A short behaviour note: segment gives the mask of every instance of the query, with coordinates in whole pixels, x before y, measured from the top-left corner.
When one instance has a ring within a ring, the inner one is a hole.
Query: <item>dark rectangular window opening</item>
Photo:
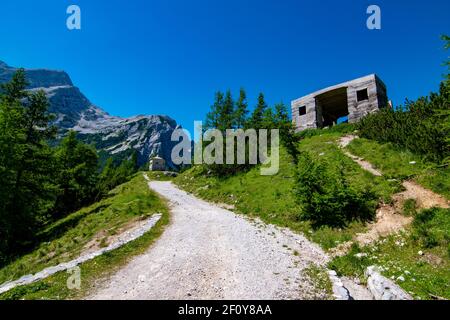
[[[301,116],[306,115],[306,106],[301,106],[303,107],[299,107],[299,115]]]
[[[359,102],[364,101],[369,99],[368,93],[368,89],[364,89],[362,90],[358,90],[357,93],[357,101]]]

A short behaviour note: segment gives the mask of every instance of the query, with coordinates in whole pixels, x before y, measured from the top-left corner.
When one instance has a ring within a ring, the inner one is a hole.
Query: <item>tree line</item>
[[[208,115],[207,113],[204,129],[217,129],[223,131],[230,129],[274,129],[290,125],[291,123],[286,105],[282,102],[277,104],[272,108],[266,103],[264,94],[260,93],[258,97],[258,101],[252,113],[250,113],[248,104],[246,90],[240,89],[238,100],[235,101],[230,90],[225,93],[218,91],[215,95],[215,100]]]
[[[130,175],[136,171],[136,156],[115,166],[110,158],[101,169],[97,152],[93,146],[87,145],[77,139],[75,132],[69,132],[56,147],[51,147],[48,143],[56,138],[57,130],[51,123],[54,118],[48,111],[49,103],[44,91],[28,91],[25,71],[21,69],[15,73],[10,82],[0,85],[0,259],[0,265],[6,262],[15,255],[19,254],[36,243],[36,235],[44,226],[102,198],[115,186],[126,181]]]
[[[257,103],[252,112],[250,112],[246,92],[244,89],[240,89],[238,98],[235,100],[230,90],[228,90],[224,93],[220,91],[216,92],[214,101],[206,117],[204,130],[217,129],[221,131],[225,137],[226,130],[232,129],[236,130],[240,129],[244,130],[253,129],[257,131],[261,129],[279,129],[280,135],[280,142],[287,147],[289,152],[296,161],[298,154],[296,143],[295,132],[293,124],[290,119],[287,106],[282,102],[276,104],[272,107],[267,104],[263,92],[258,95]],[[233,164],[235,165],[207,165],[210,172],[220,176],[232,175],[242,171],[248,170],[251,166],[247,164],[243,165]]]

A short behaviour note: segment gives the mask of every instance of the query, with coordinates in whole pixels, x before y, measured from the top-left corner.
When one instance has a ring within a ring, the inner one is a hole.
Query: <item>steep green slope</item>
[[[441,194],[450,199],[450,168],[447,166],[439,166],[431,162],[424,161],[421,157],[416,155],[409,151],[400,149],[395,147],[391,144],[383,144],[370,140],[361,138],[353,140],[347,148],[355,155],[362,157],[369,162],[382,171],[385,176],[392,179],[413,179],[424,187],[432,190],[437,193]]]
[[[383,275],[391,279],[416,299],[450,299],[450,210],[435,208],[413,213],[414,221],[404,232],[386,237],[366,247],[353,246],[349,253],[342,257],[335,258],[330,264],[330,268],[336,270],[339,275],[360,278],[361,282],[365,281],[364,272],[368,266],[376,265],[380,267]]]
[[[41,244],[37,248],[0,269],[0,283],[17,279],[24,275],[38,272],[47,267],[72,260],[77,257],[91,246],[98,247],[106,247],[116,234],[123,232],[137,221],[147,219],[155,213],[162,213],[163,217],[152,230],[137,240],[82,265],[82,291],[71,291],[67,289],[66,282],[69,275],[63,272],[31,285],[16,288],[0,296],[0,300],[10,298],[14,299],[23,298],[31,299],[46,298],[64,298],[76,296],[88,290],[91,284],[101,275],[112,271],[133,256],[143,251],[162,231],[163,227],[168,221],[168,209],[165,202],[149,189],[147,183],[140,172],[130,181],[112,190],[107,198],[86,208],[82,209],[51,225],[40,234]]]
[[[335,258],[330,265],[338,274],[353,277],[357,277],[364,281],[364,270],[371,265],[379,265],[384,276],[392,279],[415,298],[420,299],[450,299],[450,209],[436,208],[419,211],[414,200],[407,200],[404,205],[402,214],[413,217],[413,223],[399,234],[388,236],[366,247],[353,246],[349,253],[342,257]],[[363,158],[371,163],[385,175],[387,179],[394,179],[398,181],[413,180],[427,188],[450,199],[450,169],[444,165],[439,165],[425,160],[421,157],[407,150],[396,147],[389,143],[384,144],[366,139],[354,139],[347,148],[351,153]]]
[[[174,182],[186,190],[204,199],[216,202],[234,206],[237,212],[262,219],[263,221],[303,232],[311,239],[315,241],[327,249],[332,248],[343,242],[350,240],[356,232],[362,232],[365,227],[363,222],[353,222],[343,229],[335,229],[327,227],[313,229],[308,221],[300,221],[299,216],[301,209],[295,198],[293,191],[295,187],[295,167],[285,149],[281,148],[280,153],[280,172],[274,176],[261,176],[259,168],[254,168],[248,172],[224,178],[209,176],[205,167],[201,166],[196,166],[177,177]],[[318,135],[302,140],[299,146],[301,151],[309,151],[317,159],[322,158],[332,161],[338,158],[343,160],[343,169],[346,173],[352,186],[358,190],[369,189],[373,191],[379,199],[389,200],[391,195],[399,190],[399,184],[393,181],[389,181],[381,177],[375,177],[362,169],[350,159],[345,157],[342,152],[337,146],[336,141],[342,133],[324,131],[322,135]],[[336,166],[335,170],[342,170]]]
[[[356,277],[365,282],[364,271],[369,265],[378,265],[382,267],[382,273],[392,279],[415,298],[422,299],[450,298],[450,250],[450,211],[446,209],[416,210],[414,202],[406,201],[403,214],[413,217],[414,222],[401,233],[383,238],[372,244],[363,248],[354,245],[345,256],[336,258],[328,266],[343,276]],[[366,230],[366,225],[363,221],[351,223],[343,228],[321,227],[315,230],[308,221],[299,221],[301,208],[292,191],[295,187],[295,167],[285,150],[281,148],[280,171],[276,176],[270,177],[260,176],[259,167],[232,177],[220,178],[208,174],[208,168],[201,166],[194,167],[175,178],[174,183],[204,199],[233,206],[234,211],[303,233],[310,239],[318,243],[325,249],[330,249],[352,239],[355,234]],[[349,132],[340,130],[320,130],[308,131],[299,145],[300,151],[309,151],[315,161],[325,160],[329,163],[336,164],[331,170],[343,170],[351,186],[360,191],[371,189],[377,196],[379,202],[390,203],[392,195],[402,190],[401,182],[407,179],[413,179],[426,188],[448,197],[450,188],[449,169],[426,161],[410,152],[392,146],[365,139],[356,139],[347,147],[350,152],[363,158],[383,172],[384,177],[377,177],[364,170],[349,158],[343,155],[343,150],[337,147],[337,140]]]

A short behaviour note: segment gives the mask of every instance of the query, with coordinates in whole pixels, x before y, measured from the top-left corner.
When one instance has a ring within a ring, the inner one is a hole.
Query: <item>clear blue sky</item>
[[[390,98],[397,104],[402,103],[406,97],[413,99],[436,89],[445,69],[441,64],[447,56],[439,36],[445,33],[450,34],[450,0],[414,0],[365,1],[349,0],[280,0],[276,1],[258,0],[158,0],[114,0],[104,1],[82,0],[1,0],[0,5],[0,59],[11,65],[32,68],[42,67],[65,70],[92,102],[114,115],[127,116],[138,114],[167,114],[190,130],[193,120],[202,120],[212,104],[214,91],[230,89],[237,93],[241,86],[247,90],[251,105],[255,105],[257,93],[263,90],[270,105],[282,100],[289,105],[293,99],[325,86],[375,72],[387,83]],[[78,4],[82,11],[82,31],[69,31],[66,27],[66,7],[71,4]],[[366,10],[369,4],[378,4],[382,11],[382,31],[371,31],[366,28]]]

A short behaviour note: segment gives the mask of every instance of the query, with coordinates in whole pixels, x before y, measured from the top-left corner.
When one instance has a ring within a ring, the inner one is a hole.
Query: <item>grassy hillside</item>
[[[362,248],[355,245],[349,253],[343,257],[337,258],[331,262],[330,267],[336,270],[339,274],[363,279],[364,270],[370,265],[377,265],[382,267],[382,274],[396,281],[399,285],[418,299],[450,298],[450,209],[443,209],[417,210],[413,200],[407,200],[404,205],[403,214],[414,218],[414,223],[400,234],[384,238],[369,246]],[[366,139],[354,139],[347,148],[350,152],[363,158],[371,163],[378,169],[382,171],[386,178],[401,181],[412,179],[423,186],[450,199],[450,169],[425,160],[421,157],[407,150],[396,147],[389,143],[384,144]]]
[[[261,176],[259,168],[254,168],[248,172],[224,178],[208,176],[206,167],[199,166],[193,167],[176,178],[174,182],[186,190],[195,194],[204,199],[234,206],[237,212],[253,217],[258,217],[266,222],[303,232],[311,239],[326,249],[332,248],[343,242],[350,240],[356,232],[360,232],[365,229],[364,222],[353,222],[343,229],[335,229],[327,227],[313,229],[308,221],[300,221],[299,216],[301,209],[295,198],[293,191],[295,184],[295,166],[285,150],[281,148],[280,155],[280,172],[274,176]],[[345,157],[336,144],[336,140],[340,137],[340,133],[323,131],[321,135],[317,135],[303,140],[299,146],[300,150],[311,152],[316,159],[323,158],[331,161],[338,158],[343,161],[343,168],[349,178],[350,184],[358,190],[371,189],[379,199],[389,200],[391,195],[399,190],[399,183],[379,177],[374,177],[369,173],[363,170],[349,158]],[[376,203],[372,206],[375,210]]]
[[[381,267],[383,275],[393,280],[416,299],[434,299],[441,298],[450,299],[450,209],[431,209],[414,213],[415,222],[402,233],[384,238],[371,245],[362,248],[355,245],[347,255],[335,259],[330,263],[330,267],[337,271],[341,275],[360,278],[364,282],[363,273],[368,266],[377,265]]]
[[[416,210],[414,201],[406,201],[403,214],[414,217],[414,223],[402,233],[384,238],[373,244],[363,248],[354,245],[347,255],[334,259],[329,266],[341,275],[360,278],[364,282],[364,271],[370,265],[378,265],[384,268],[383,274],[392,279],[417,299],[450,298],[450,211],[446,209],[433,209],[420,212]],[[280,172],[274,177],[261,176],[258,168],[233,176],[222,178],[209,175],[206,167],[196,166],[177,177],[174,182],[186,190],[204,199],[233,206],[237,212],[253,217],[257,217],[268,223],[290,228],[295,231],[303,232],[309,239],[318,243],[325,249],[330,249],[344,242],[351,240],[356,233],[363,232],[366,228],[365,221],[356,221],[343,228],[320,227],[316,229],[312,227],[310,222],[299,220],[301,208],[295,197],[295,167],[286,151],[281,149]],[[353,188],[360,191],[372,190],[377,197],[373,210],[380,201],[389,203],[393,194],[402,191],[401,182],[407,179],[413,179],[427,188],[448,197],[450,188],[449,169],[423,160],[420,156],[388,144],[382,144],[368,139],[356,139],[347,147],[350,152],[367,160],[383,172],[384,177],[377,177],[364,170],[343,154],[343,150],[337,147],[337,139],[350,132],[344,128],[333,130],[318,130],[308,131],[299,145],[300,151],[309,151],[315,161],[325,160],[329,163],[335,164],[331,170],[342,170]]]
[[[423,186],[445,196],[450,200],[450,168],[443,166],[440,167],[434,163],[425,161],[420,156],[416,155],[409,151],[396,148],[390,143],[382,144],[366,139],[354,139],[348,147],[350,152],[365,159],[371,163],[377,168],[381,170],[386,177],[393,179],[398,179],[402,180],[411,178]]]
[[[42,298],[61,299],[81,297],[89,291],[95,282],[125,263],[133,256],[142,252],[160,235],[168,219],[166,205],[150,190],[140,174],[131,181],[113,190],[107,199],[81,210],[50,226],[40,234],[42,243],[39,247],[0,270],[0,282],[18,278],[22,275],[39,271],[45,267],[69,260],[79,255],[88,243],[96,238],[99,246],[106,245],[108,237],[113,235],[125,225],[137,220],[145,218],[156,212],[164,212],[163,218],[154,229],[141,238],[119,249],[99,257],[82,265],[82,290],[72,292],[65,287],[68,274],[62,272],[32,285],[17,288],[1,296],[0,299],[38,299]],[[382,267],[384,275],[394,280],[416,298],[427,299],[439,297],[450,298],[450,250],[450,211],[445,209],[434,209],[418,212],[413,203],[409,203],[403,214],[414,217],[414,223],[401,234],[384,238],[369,246],[362,248],[355,245],[347,255],[334,259],[329,266],[341,275],[360,278],[364,281],[363,273],[367,266],[376,264]],[[222,178],[210,174],[205,166],[195,166],[172,180],[182,188],[207,200],[233,207],[236,212],[303,233],[310,239],[328,250],[352,239],[355,234],[366,230],[366,221],[354,221],[342,228],[321,227],[313,228],[310,222],[300,220],[301,208],[293,191],[296,183],[295,167],[285,149],[281,149],[280,172],[273,177],[261,176],[258,167],[247,172]],[[324,161],[333,164],[329,170],[342,170],[353,189],[361,191],[370,190],[377,196],[371,205],[374,211],[379,201],[389,202],[392,195],[402,190],[401,183],[404,179],[413,179],[438,193],[448,196],[449,185],[448,168],[439,168],[408,151],[404,151],[387,144],[381,144],[367,139],[356,139],[348,146],[348,150],[372,163],[384,173],[385,177],[376,177],[361,168],[343,153],[336,141],[344,134],[338,130],[316,130],[299,142],[300,151],[308,151],[315,161]],[[152,179],[163,180],[171,179],[160,173],[148,173]]]
[[[82,209],[51,225],[40,234],[41,244],[31,252],[19,258],[0,269],[0,283],[17,279],[24,275],[38,272],[47,267],[72,260],[77,257],[90,246],[99,247],[107,246],[113,237],[135,222],[146,219],[155,213],[163,213],[163,217],[152,230],[139,239],[82,265],[82,291],[71,291],[67,289],[66,282],[69,275],[63,272],[31,285],[17,288],[0,296],[0,299],[17,298],[35,299],[42,298],[67,298],[79,296],[88,291],[93,282],[104,274],[112,271],[124,263],[133,256],[143,251],[162,231],[164,226],[168,221],[168,210],[165,202],[149,189],[146,182],[140,172],[130,181],[112,190],[107,198],[86,208]]]

